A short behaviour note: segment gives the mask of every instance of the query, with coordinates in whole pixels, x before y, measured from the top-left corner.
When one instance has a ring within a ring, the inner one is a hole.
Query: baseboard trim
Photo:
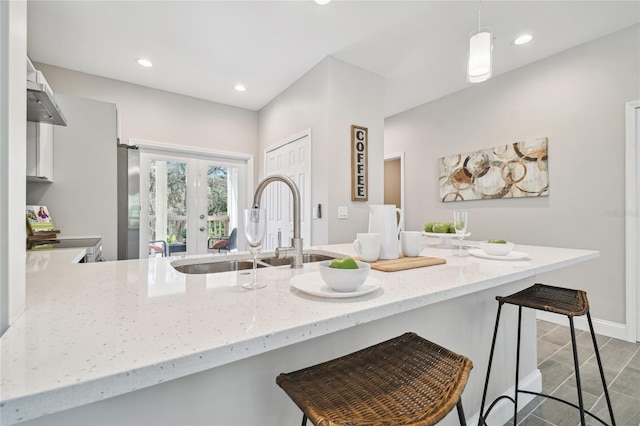
[[[626,325],[599,319],[592,318],[593,325],[595,333],[605,336],[627,341]],[[543,311],[537,311],[536,314],[537,319],[546,321],[561,325],[567,326],[570,324],[565,316]],[[585,315],[580,317],[574,317],[574,324],[576,328],[580,330],[589,331],[588,322]]]
[[[487,419],[487,424],[505,424],[513,417],[513,403],[508,400],[502,399],[495,405]],[[519,385],[519,389],[540,393],[542,389],[541,371],[537,368],[526,377],[520,380]],[[523,394],[519,394],[518,403],[520,411],[530,402],[536,397],[533,395]],[[479,413],[475,413],[471,418],[467,419],[467,424],[477,426],[479,421]],[[510,387],[505,394],[513,397],[515,393],[515,387]],[[487,403],[490,404],[492,400]],[[487,406],[485,410],[489,407]]]

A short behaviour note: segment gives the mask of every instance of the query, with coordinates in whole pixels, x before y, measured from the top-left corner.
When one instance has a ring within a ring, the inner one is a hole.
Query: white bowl
[[[347,269],[333,268],[329,267],[331,260],[319,262],[319,268],[320,274],[324,282],[333,290],[343,292],[355,291],[359,287],[366,281],[368,274],[371,268],[368,263],[357,261],[358,269]]]
[[[512,242],[502,243],[491,243],[484,241],[480,243],[480,247],[484,252],[484,253],[488,255],[499,256],[504,256],[509,254],[513,249],[514,245]]]

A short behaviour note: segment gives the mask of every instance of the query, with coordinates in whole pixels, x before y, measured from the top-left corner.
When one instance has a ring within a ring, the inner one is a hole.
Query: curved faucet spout
[[[302,257],[302,247],[303,245],[301,235],[301,214],[300,216],[301,206],[300,195],[299,190],[295,182],[288,177],[283,175],[272,175],[263,179],[258,185],[254,194],[253,204],[252,208],[260,208],[261,197],[266,186],[273,182],[282,182],[286,184],[291,191],[293,199],[293,208],[294,224],[292,243],[292,247],[295,252],[291,264],[292,268],[303,268]]]

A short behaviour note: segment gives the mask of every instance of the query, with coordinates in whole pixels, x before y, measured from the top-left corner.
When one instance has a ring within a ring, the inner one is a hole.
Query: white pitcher
[[[381,236],[380,259],[395,259],[399,257],[399,247],[398,238],[399,232],[404,228],[404,218],[401,210],[394,205],[370,205],[369,226],[368,233],[379,233]],[[399,221],[397,220],[396,213],[399,213]]]

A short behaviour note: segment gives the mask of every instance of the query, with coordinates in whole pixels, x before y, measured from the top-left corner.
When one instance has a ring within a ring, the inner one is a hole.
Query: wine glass
[[[252,209],[244,209],[245,228],[244,229],[248,250],[253,256],[253,281],[249,283],[244,284],[242,288],[249,289],[257,289],[265,287],[266,284],[257,282],[257,256],[261,249],[266,229],[266,223],[267,213],[265,209],[250,208]]]
[[[461,247],[463,238],[464,238],[467,231],[468,219],[468,215],[466,211],[454,211],[454,226],[456,234],[459,240],[459,256],[463,256],[462,255]]]

